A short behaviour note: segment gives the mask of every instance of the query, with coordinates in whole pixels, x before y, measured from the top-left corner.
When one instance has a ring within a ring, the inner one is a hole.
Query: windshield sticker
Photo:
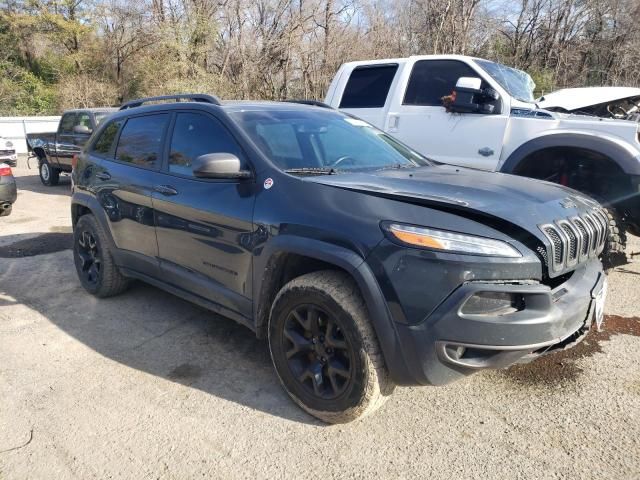
[[[273,185],[274,182],[272,178],[267,178],[264,182],[264,189],[266,190],[270,189]]]
[[[369,127],[370,125],[366,122],[358,119],[350,118],[345,118],[345,121],[349,123],[354,126],[361,127]]]

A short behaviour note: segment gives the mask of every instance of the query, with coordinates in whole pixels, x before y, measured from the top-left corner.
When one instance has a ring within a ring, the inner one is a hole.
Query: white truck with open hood
[[[394,136],[416,150],[438,161],[455,165],[532,177],[562,184],[598,199],[607,209],[610,216],[609,238],[605,260],[613,266],[624,258],[625,231],[640,235],[640,155],[639,124],[631,121],[580,114],[564,113],[560,103],[551,105],[557,112],[542,108],[533,98],[534,82],[527,73],[490,61],[466,56],[448,55],[430,55],[402,58],[351,62],[343,64],[335,76],[327,92],[325,103],[361,118]],[[547,95],[541,103],[552,102],[555,95]],[[597,101],[603,97],[605,105],[609,97],[590,96]],[[576,103],[578,109],[587,106]]]

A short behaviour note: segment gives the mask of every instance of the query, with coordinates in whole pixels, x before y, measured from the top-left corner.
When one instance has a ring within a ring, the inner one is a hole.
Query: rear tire
[[[272,360],[279,378],[285,390],[298,405],[310,414],[327,423],[346,423],[370,414],[380,407],[394,391],[395,387],[387,371],[377,338],[369,321],[366,306],[355,282],[347,274],[328,270],[303,275],[286,284],[279,292],[272,306],[269,324],[269,343]]]
[[[101,298],[113,296],[123,292],[129,286],[129,280],[121,274],[114,262],[106,234],[93,215],[89,214],[80,216],[74,228],[74,239],[73,250],[75,267],[82,286],[90,293]]]
[[[41,182],[46,186],[56,186],[59,182],[60,170],[51,166],[49,162],[45,159],[40,159],[39,164],[39,174]]]

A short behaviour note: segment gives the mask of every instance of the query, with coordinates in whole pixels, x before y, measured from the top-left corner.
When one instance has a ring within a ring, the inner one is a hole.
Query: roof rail
[[[284,100],[284,102],[291,103],[297,103],[299,104],[315,106],[323,108],[333,109],[333,107],[323,102],[314,100],[298,99],[286,99],[288,100]]]
[[[181,100],[188,100],[196,102],[208,103],[220,106],[221,104],[220,100],[215,96],[204,94],[177,94],[175,95],[168,95],[143,98],[130,101],[123,104],[119,107],[119,110],[123,110],[138,107],[146,103],[163,101],[168,100],[174,100],[177,102]]]

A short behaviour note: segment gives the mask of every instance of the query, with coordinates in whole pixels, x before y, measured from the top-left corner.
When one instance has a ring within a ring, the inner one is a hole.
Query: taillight
[[[12,171],[10,167],[6,164],[0,164],[0,176],[10,176],[12,175]]]
[[[74,170],[77,166],[78,158],[78,154],[73,154],[71,162],[72,167]]]

